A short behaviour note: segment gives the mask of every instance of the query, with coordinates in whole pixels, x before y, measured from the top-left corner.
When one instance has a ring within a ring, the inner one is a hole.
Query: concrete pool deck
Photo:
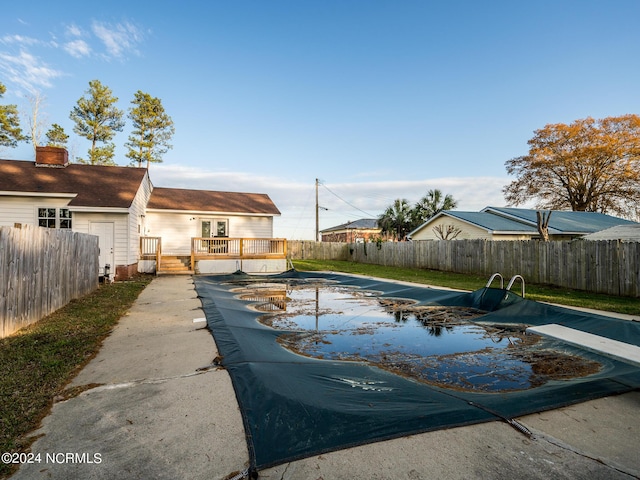
[[[56,403],[38,431],[31,452],[41,460],[23,465],[11,479],[223,479],[247,468],[249,460],[242,421],[228,373],[212,366],[217,350],[212,336],[197,319],[204,316],[190,276],[164,276],[155,278],[108,337],[99,353],[75,378],[70,386],[94,385],[74,398]],[[636,391],[518,418],[534,435],[530,438],[502,421],[424,433],[323,454],[260,471],[260,478],[293,480],[477,478],[498,479],[619,479],[640,478],[640,392]]]

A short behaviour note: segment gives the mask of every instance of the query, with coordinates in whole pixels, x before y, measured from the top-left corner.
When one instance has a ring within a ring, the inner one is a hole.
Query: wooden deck
[[[156,260],[156,274],[196,274],[198,261],[205,260],[287,259],[287,240],[274,238],[244,238],[194,237],[190,239],[190,254],[176,254],[162,251],[162,237],[140,237],[140,260]]]

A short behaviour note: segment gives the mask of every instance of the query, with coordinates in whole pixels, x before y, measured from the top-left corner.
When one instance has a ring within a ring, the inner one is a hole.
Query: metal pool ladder
[[[521,297],[525,299],[525,281],[523,277],[521,275],[517,274],[512,277],[507,286],[506,290],[509,291],[513,285],[516,280],[520,280],[521,286]]]
[[[511,287],[512,287],[516,280],[520,280],[521,286],[521,294],[522,298],[525,298],[525,280],[521,275],[517,274],[512,277],[509,282],[507,286],[506,291],[510,291]],[[496,277],[500,279],[500,289],[504,289],[504,279],[500,273],[494,273],[490,278],[486,285],[488,289]]]
[[[494,273],[490,278],[488,282],[487,283],[485,288],[489,288],[495,278],[499,278],[500,280],[500,289],[504,289],[504,280],[501,274],[499,273]]]

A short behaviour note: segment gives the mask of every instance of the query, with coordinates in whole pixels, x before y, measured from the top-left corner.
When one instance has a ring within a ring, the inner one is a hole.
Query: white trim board
[[[596,353],[605,355],[620,361],[638,366],[640,366],[640,347],[627,343],[614,340],[556,324],[549,324],[536,327],[530,327],[526,329],[526,333],[534,333],[543,336],[556,339],[572,345],[577,346]]]

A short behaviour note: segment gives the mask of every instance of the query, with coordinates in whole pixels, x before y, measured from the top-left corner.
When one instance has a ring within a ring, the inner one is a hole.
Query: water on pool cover
[[[562,380],[595,373],[601,368],[597,362],[560,350],[557,344],[534,335],[525,335],[526,325],[492,325],[478,322],[486,312],[462,307],[419,307],[410,300],[378,297],[376,293],[346,287],[323,285],[289,285],[271,283],[249,285],[238,290],[242,298],[249,301],[259,310],[267,312],[260,320],[264,325],[288,331],[278,339],[284,347],[303,355],[324,359],[366,362],[410,378],[448,388],[485,392],[515,391],[539,386],[550,380]]]

